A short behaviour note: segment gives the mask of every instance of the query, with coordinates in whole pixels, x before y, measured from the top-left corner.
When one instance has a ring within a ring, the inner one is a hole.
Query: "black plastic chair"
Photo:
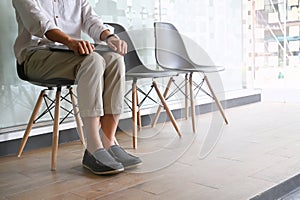
[[[213,98],[226,124],[229,124],[221,104],[217,98],[209,81],[205,73],[214,73],[219,72],[224,70],[225,68],[221,66],[209,65],[200,65],[195,63],[191,60],[189,56],[182,38],[175,26],[170,23],[162,22],[154,22],[155,36],[155,53],[156,61],[158,65],[165,69],[187,74],[186,75],[186,80],[189,75],[190,99],[191,108],[192,116],[192,122],[193,132],[197,131],[196,130],[195,123],[195,113],[194,96],[193,85],[199,90],[203,91],[204,93]],[[193,73],[197,72],[202,73],[203,77],[199,84],[193,81]],[[204,82],[206,83],[211,93],[206,92],[202,87]]]
[[[177,72],[168,71],[164,71],[152,70],[146,67],[142,62],[140,58],[128,33],[124,27],[119,24],[115,23],[106,23],[114,28],[114,32],[118,35],[118,37],[127,42],[128,48],[128,53],[124,56],[126,68],[126,80],[132,80],[132,88],[125,95],[125,99],[131,101],[132,118],[133,138],[133,148],[137,148],[137,126],[141,126],[140,116],[139,111],[143,103],[146,98],[150,98],[154,102],[159,103],[152,99],[149,95],[153,88],[154,88],[157,94],[173,125],[177,132],[180,137],[182,136],[174,117],[172,113],[168,107],[164,97],[161,93],[159,89],[155,80],[154,79],[158,78],[171,77],[168,86],[173,76],[177,76]],[[152,79],[152,83],[149,86],[149,91],[145,92],[140,88],[137,85],[139,79],[143,79],[148,78]],[[138,99],[138,91],[145,96],[140,102]],[[130,100],[126,97],[131,93],[133,98]],[[127,104],[129,107],[131,106]]]
[[[32,80],[27,77],[24,72],[24,66],[17,64],[17,73],[20,79],[21,79],[37,86],[46,87],[42,89],[36,103],[31,116],[28,123],[18,151],[18,157],[20,157],[22,153],[28,139],[30,133],[34,124],[45,115],[49,114],[54,122],[53,123],[52,153],[51,170],[56,170],[57,155],[59,135],[59,125],[68,117],[73,114],[76,121],[78,134],[83,145],[85,145],[85,141],[82,126],[81,120],[79,114],[79,110],[77,104],[77,98],[74,93],[72,86],[76,84],[74,80],[64,79],[38,80]],[[47,91],[55,89],[56,87],[56,94],[55,99],[51,99],[47,94]],[[61,105],[61,101],[65,101],[72,104],[73,109],[69,110]],[[38,116],[43,100],[46,106],[45,110]],[[68,89],[68,93],[61,97],[61,91],[64,86]],[[64,109],[66,111],[66,115],[60,119],[60,109]],[[52,111],[54,108],[54,117]],[[70,101],[68,98],[69,95]]]

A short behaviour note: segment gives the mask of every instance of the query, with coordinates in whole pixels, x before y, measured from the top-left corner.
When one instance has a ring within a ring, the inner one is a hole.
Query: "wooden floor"
[[[215,199],[219,200],[226,199],[233,200],[248,199],[259,193],[300,172],[300,104],[270,103],[257,103],[249,105],[225,110],[229,120],[230,125],[224,125],[218,113],[201,115],[197,118],[197,133],[193,135],[190,120],[177,121],[184,136],[180,139],[173,128],[169,123],[161,124],[155,128],[144,128],[140,131],[137,150],[131,149],[131,138],[129,133],[119,132],[117,136],[121,145],[127,150],[141,157],[144,162],[140,167],[117,175],[109,176],[95,176],[81,166],[81,161],[84,149],[78,142],[59,145],[57,168],[56,172],[50,171],[51,152],[50,148],[27,152],[20,158],[13,156],[4,157],[0,158],[0,199],[37,200],[41,199],[54,200],[63,199],[70,200],[97,199],[106,200],[171,199]]]

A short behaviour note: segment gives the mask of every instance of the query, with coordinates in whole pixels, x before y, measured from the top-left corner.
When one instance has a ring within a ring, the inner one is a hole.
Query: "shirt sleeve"
[[[17,12],[24,26],[29,33],[37,37],[38,37],[42,38],[47,31],[50,30],[55,29],[59,29],[56,25],[49,20],[41,11],[36,1],[30,0],[12,0],[13,5]]]
[[[82,26],[83,32],[87,33],[93,40],[97,43],[101,42],[100,37],[101,33],[105,30],[109,30],[112,32],[114,31],[108,26],[104,24],[101,17],[97,15],[87,0],[82,0]]]

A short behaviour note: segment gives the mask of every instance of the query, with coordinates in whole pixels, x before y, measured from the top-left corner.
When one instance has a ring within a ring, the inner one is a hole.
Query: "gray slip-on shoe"
[[[114,174],[116,174],[124,171],[124,167],[121,163],[116,161],[105,149],[101,148],[96,151],[92,154],[85,150],[84,156],[82,161],[83,167],[87,168],[88,169],[93,173],[97,175]]]
[[[126,170],[127,169],[132,168],[142,164],[142,162],[140,158],[132,155],[126,152],[123,148],[118,145],[113,145],[108,149],[108,153],[118,162],[122,163],[122,164]]]

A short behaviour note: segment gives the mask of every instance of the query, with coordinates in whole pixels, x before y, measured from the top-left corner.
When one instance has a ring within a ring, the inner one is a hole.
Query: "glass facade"
[[[247,43],[248,47],[247,52],[248,57],[247,62],[248,69],[250,73],[254,78],[254,86],[262,88],[266,88],[299,89],[300,59],[300,9],[300,5],[298,0],[249,0],[247,6],[248,13],[247,24],[248,38]]]
[[[157,0],[153,1],[143,0],[89,0],[96,12],[103,17],[104,22],[118,22],[132,32],[132,38],[145,65],[151,68],[156,68],[154,53],[153,21],[164,21],[173,23],[178,29],[187,41],[192,41],[192,47],[195,44],[203,49],[208,54],[215,64],[225,66],[226,70],[220,74],[225,92],[230,91],[243,89],[244,85],[243,70],[244,72],[243,49],[243,3],[239,0],[224,0],[220,1],[214,0],[197,1],[187,0]],[[16,62],[13,53],[13,45],[17,32],[17,26],[14,11],[10,0],[2,0],[0,3],[1,14],[0,12],[0,34],[2,38],[0,46],[0,111],[1,115],[0,122],[0,130],[4,130],[8,128],[26,124],[40,90],[40,88],[26,82],[19,80],[16,73]],[[187,48],[191,56],[197,63],[197,50],[194,48]],[[144,80],[143,84],[147,85],[152,80]],[[139,32],[134,30],[143,30],[143,34],[138,34]],[[166,80],[161,80],[160,83],[163,86]],[[131,87],[129,82],[127,88]],[[151,102],[147,103],[151,106]]]

